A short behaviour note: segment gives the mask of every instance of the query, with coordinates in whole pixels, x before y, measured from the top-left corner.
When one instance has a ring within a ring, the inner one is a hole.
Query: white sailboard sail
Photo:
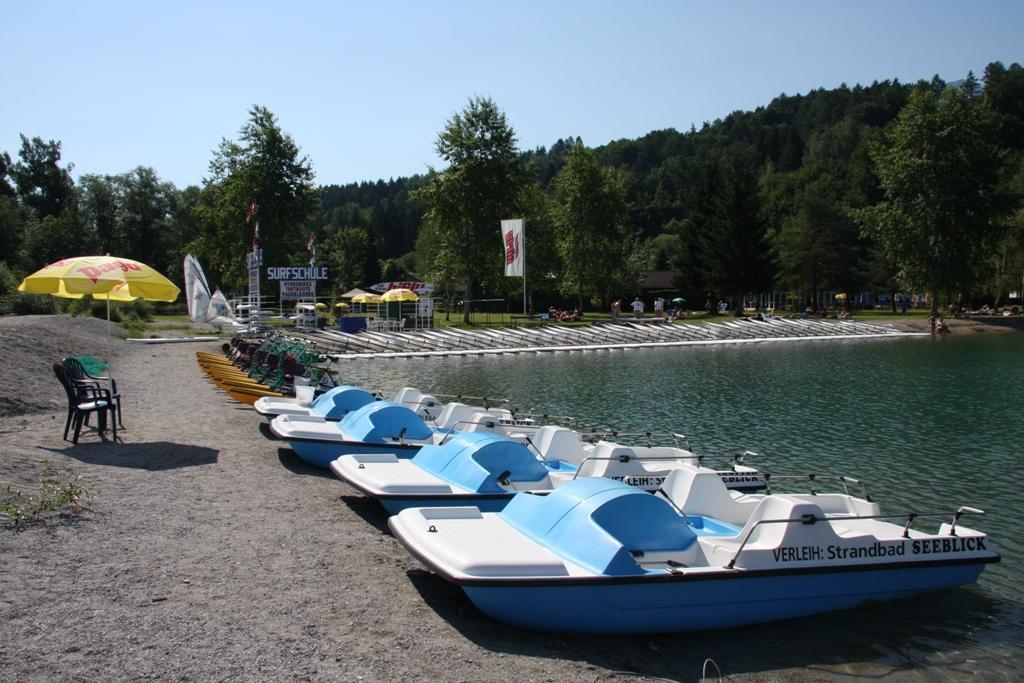
[[[239,327],[238,323],[225,296],[218,289],[211,294],[209,286],[204,273],[197,259],[191,254],[186,254],[183,266],[190,321],[198,323],[205,323],[220,327]]]
[[[218,288],[211,297],[208,307],[209,314],[213,317],[224,317],[234,319],[234,315],[226,298]]]

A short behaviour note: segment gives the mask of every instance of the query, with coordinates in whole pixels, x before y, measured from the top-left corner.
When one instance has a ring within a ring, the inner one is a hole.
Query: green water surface
[[[873,675],[878,671],[967,674],[978,672],[1013,678],[1024,669],[1024,611],[1019,593],[1024,583],[1024,531],[1018,517],[1024,510],[1024,398],[1024,334],[983,333],[898,339],[805,341],[635,350],[525,354],[459,358],[346,362],[340,366],[344,382],[391,393],[406,385],[435,393],[498,396],[543,412],[577,415],[583,424],[627,431],[684,432],[697,452],[713,453],[752,450],[761,455],[748,463],[777,474],[843,474],[865,480],[884,512],[952,511],[962,504],[985,509],[987,517],[965,522],[987,532],[1003,562],[987,567],[979,585],[876,607],[738,630],[732,637],[756,639],[779,633],[801,638],[801,650],[766,663],[767,669],[801,669],[803,647],[835,648],[830,673]]]

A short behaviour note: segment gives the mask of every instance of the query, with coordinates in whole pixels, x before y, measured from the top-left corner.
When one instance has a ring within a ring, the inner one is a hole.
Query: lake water
[[[391,393],[406,385],[435,393],[503,397],[520,406],[552,414],[577,416],[583,425],[630,431],[681,432],[689,435],[693,450],[705,453],[758,452],[748,463],[776,474],[845,474],[865,481],[884,512],[950,511],[963,504],[987,510],[986,518],[965,517],[964,524],[987,531],[1003,562],[988,566],[977,586],[861,610],[739,630],[738,638],[756,642],[780,633],[802,634],[802,647],[835,647],[828,673],[861,676],[897,671],[926,678],[944,672],[966,675],[975,672],[1013,679],[1024,670],[1024,605],[1019,592],[1024,578],[1024,529],[1016,516],[1024,512],[1024,398],[1024,334],[953,334],[945,337],[797,342],[434,359],[344,362],[340,373],[346,382]],[[799,655],[766,662],[767,668],[802,668]]]

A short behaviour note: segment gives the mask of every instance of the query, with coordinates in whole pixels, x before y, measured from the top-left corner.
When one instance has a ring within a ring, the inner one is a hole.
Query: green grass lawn
[[[123,320],[120,324],[130,338],[153,338],[162,336],[160,331],[184,331],[190,335],[196,335],[209,334],[209,332],[193,326],[187,314],[153,314],[146,320],[129,319]]]

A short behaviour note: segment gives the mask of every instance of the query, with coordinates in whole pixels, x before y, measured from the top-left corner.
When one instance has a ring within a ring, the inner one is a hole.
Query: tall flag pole
[[[250,252],[247,256],[247,261],[249,280],[249,295],[250,315],[258,320],[261,300],[259,284],[259,269],[262,264],[262,252],[259,231],[259,221],[256,201],[252,200],[246,210],[246,225],[255,217],[255,221]]]
[[[527,316],[527,286],[525,262],[525,219],[509,219],[500,221],[505,251],[505,275],[523,277],[523,314]]]
[[[252,241],[252,247],[254,250],[260,248],[259,227],[259,221],[257,217],[255,224]],[[257,205],[254,199],[247,208],[246,223],[248,224],[255,215],[257,210]]]
[[[314,232],[311,232],[307,243],[307,249],[309,256],[309,261],[312,284],[314,311],[316,306],[316,284],[317,284],[315,271],[316,257],[316,240]]]

